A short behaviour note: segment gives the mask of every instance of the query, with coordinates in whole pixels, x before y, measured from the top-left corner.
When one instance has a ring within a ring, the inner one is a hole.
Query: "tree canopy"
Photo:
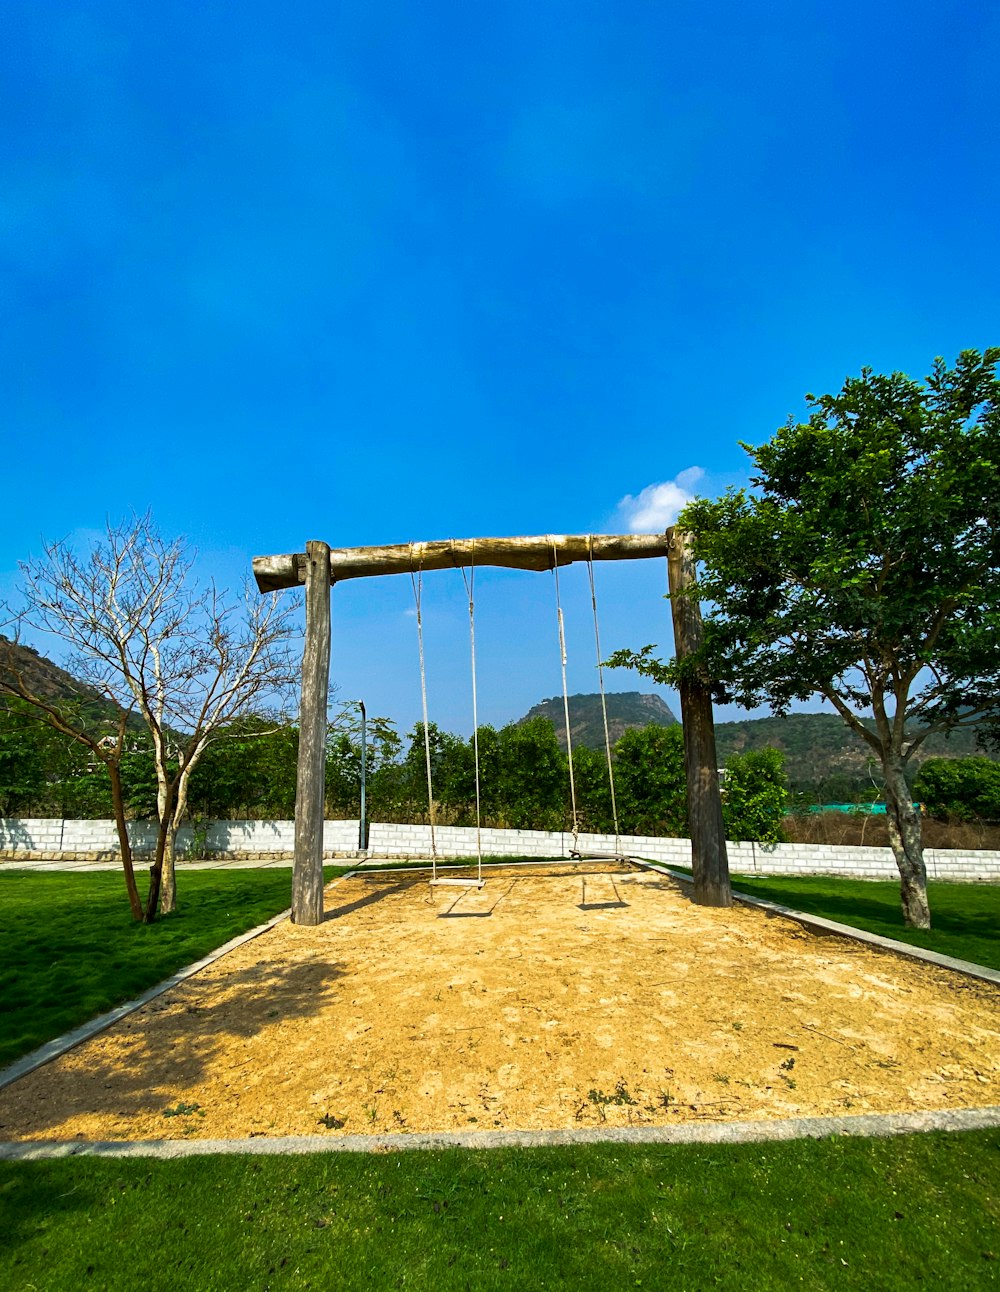
[[[164,540],[148,514],[108,526],[105,535],[80,556],[66,540],[45,544],[42,557],[21,562],[20,606],[6,613],[17,637],[24,627],[59,640],[71,652],[73,673],[111,716],[97,725],[79,705],[68,705],[41,688],[14,641],[0,637],[0,692],[12,697],[103,765],[107,770],[130,903],[135,917],[150,920],[175,904],[173,839],[186,811],[189,779],[209,744],[236,720],[287,694],[296,674],[289,648],[291,609],[275,596],[234,598],[212,586],[199,587],[192,578],[193,554],[183,539]],[[136,724],[143,730],[159,830],[145,911],[136,887],[126,820],[126,788],[122,781]]]
[[[878,756],[885,780],[890,836],[901,876],[904,917],[912,925],[929,926],[920,826],[904,777],[907,761],[929,734],[975,723],[1000,724],[1000,384],[995,376],[1000,349],[962,351],[952,368],[939,358],[923,384],[899,372],[884,376],[866,368],[835,394],[808,396],[809,418],[789,422],[762,446],[743,445],[755,465],[750,489],[733,489],[717,500],[695,500],[683,511],[677,526],[691,534],[701,573],[693,593],[708,603],[704,647],[696,658],[661,665],[648,648],[618,652],[612,662],[635,667],[661,682],[674,683],[686,667],[712,682],[715,700],[785,712],[793,702],[820,696]]]

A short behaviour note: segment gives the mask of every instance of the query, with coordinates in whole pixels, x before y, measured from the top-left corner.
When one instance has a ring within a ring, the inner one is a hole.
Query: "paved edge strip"
[[[230,940],[200,960],[185,967],[137,997],[99,1016],[34,1050],[0,1072],[0,1090],[109,1028],[120,1020],[217,961],[229,952],[259,936],[289,917],[290,909],[286,909],[268,921]]]
[[[901,955],[943,968],[996,985],[1000,985],[1000,971],[879,935],[818,916],[801,912],[774,902],[739,892],[733,889],[733,898],[741,904],[761,909],[770,914],[790,919],[813,931],[849,938],[875,948]],[[689,886],[694,883],[691,876],[654,863],[642,862],[645,866]]]
[[[387,1153],[452,1149],[525,1148],[590,1144],[673,1145],[758,1143],[841,1137],[888,1137],[913,1133],[974,1131],[1000,1127],[1000,1105],[982,1108],[763,1121],[685,1123],[674,1127],[614,1127],[537,1131],[458,1132],[419,1134],[265,1137],[240,1140],[32,1141],[0,1143],[0,1161],[33,1161],[83,1157],[175,1159],[208,1155],[266,1156],[348,1152]]]
[[[0,1071],[0,1090],[111,1027],[122,1019],[217,961],[233,950],[263,934],[290,917],[291,911],[287,908],[266,922],[233,938],[201,959],[183,968],[137,997],[46,1043]],[[352,870],[325,883],[324,890],[358,873]]]
[[[803,1138],[824,1138],[837,1135],[871,1137],[935,1131],[986,1129],[1000,1126],[1000,1105],[980,1108],[825,1118],[799,1118],[770,1121],[686,1123],[675,1127],[588,1128],[546,1131],[466,1132],[337,1137],[311,1136],[192,1141],[44,1141],[0,1142],[0,1161],[22,1161],[81,1156],[177,1158],[213,1154],[275,1155],[320,1152],[386,1152],[433,1149],[519,1147],[589,1143],[679,1144],[764,1142]],[[288,908],[265,923],[233,939],[131,1001],[50,1042],[0,1072],[0,1090],[94,1036],[290,916]],[[1000,971],[906,944],[732,890],[734,899],[825,933],[835,934],[999,985]],[[692,876],[637,857],[627,859],[686,886],[693,884]],[[390,866],[382,870],[356,868],[329,882],[335,885],[358,875],[427,868]],[[510,866],[552,864],[553,859],[506,863]]]

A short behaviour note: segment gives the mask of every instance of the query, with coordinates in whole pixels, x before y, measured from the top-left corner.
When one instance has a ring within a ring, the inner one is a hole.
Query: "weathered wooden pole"
[[[301,925],[318,925],[323,920],[323,844],[326,744],[331,632],[331,604],[330,547],[325,542],[311,541],[307,543],[305,566],[306,633],[303,654],[295,822],[295,850],[292,889],[292,922]]]
[[[604,561],[667,556],[677,657],[681,659],[699,650],[704,632],[697,599],[674,595],[694,583],[695,569],[689,540],[672,528],[661,534],[599,535],[548,535],[425,542],[333,550],[323,542],[309,542],[306,552],[254,557],[253,568],[258,587],[264,593],[306,584],[306,638],[303,662],[296,815],[296,847],[293,883],[293,921],[302,924],[318,924],[322,918],[322,848],[330,629],[330,588],[334,583],[353,578],[433,570],[470,565],[545,570],[579,561]],[[730,906],[732,901],[722,814],[710,690],[695,678],[680,683],[693,863],[695,900],[705,905]]]
[[[634,534],[626,535],[551,535],[438,541],[331,550],[330,569],[333,583],[353,578],[485,565],[542,571],[580,561],[600,561],[660,557],[668,555],[668,537],[662,534]],[[295,587],[304,582],[305,553],[253,557],[253,568],[259,591],[266,592]]]
[[[711,694],[707,686],[695,678],[683,678],[679,685],[685,752],[689,827],[692,844],[692,862],[695,902],[709,906],[728,907],[732,900],[717,762]],[[681,661],[699,650],[703,641],[703,624],[698,599],[683,593],[695,582],[696,572],[690,536],[673,528],[667,560],[676,656]]]

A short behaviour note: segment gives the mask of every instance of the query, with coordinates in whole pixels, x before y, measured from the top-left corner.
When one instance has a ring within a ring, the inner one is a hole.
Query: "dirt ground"
[[[822,937],[745,906],[719,910],[695,906],[674,883],[655,873],[586,865],[490,872],[482,891],[429,886],[425,876],[364,874],[332,883],[326,892],[327,918],[319,928],[298,928],[286,922],[240,948],[83,1046],[0,1092],[0,1138],[134,1139],[443,1130],[556,1128],[954,1108],[1000,1104],[1000,989],[834,937]]]

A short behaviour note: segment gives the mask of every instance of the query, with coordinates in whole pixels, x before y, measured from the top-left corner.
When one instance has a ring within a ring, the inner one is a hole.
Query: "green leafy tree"
[[[343,704],[341,711],[331,723],[328,734],[326,776],[327,815],[350,817],[358,814],[360,806],[362,757],[361,724],[356,702],[348,701]],[[385,775],[399,770],[394,765],[399,753],[401,742],[393,721],[384,717],[367,717],[366,730],[365,772],[369,819],[372,811],[385,814],[384,790],[392,782]]]
[[[560,749],[552,722],[543,717],[536,717],[520,723],[509,723],[498,732],[499,784],[497,794],[502,823],[512,828],[558,830],[565,824],[568,798],[568,772],[566,756]]]
[[[614,746],[614,771],[619,821],[622,833],[683,837],[687,829],[687,800],[682,727],[651,727],[627,730]]]
[[[392,821],[401,819],[406,796],[403,780],[402,757],[403,740],[392,721],[386,718],[370,719],[370,749],[374,748],[374,756],[369,759],[368,799],[370,819]]]
[[[890,839],[900,874],[903,917],[910,927],[930,927],[920,819],[905,781],[908,762],[927,736],[981,720],[1000,722],[1000,388],[996,373],[1000,349],[963,351],[953,368],[938,358],[926,383],[865,369],[836,395],[809,396],[810,415],[805,423],[788,422],[766,445],[746,448],[754,463],[753,492],[733,490],[720,499],[695,501],[682,512],[678,528],[690,532],[702,571],[695,593],[708,604],[705,643],[699,657],[664,666],[645,650],[618,652],[615,664],[630,664],[663,682],[675,681],[686,667],[713,681],[716,699],[752,707],[768,703],[780,715],[795,701],[822,696],[871,750],[882,768]]]
[[[57,815],[67,819],[90,820],[104,819],[113,816],[114,808],[109,779],[103,770],[83,765],[78,768],[75,774],[65,776],[52,786],[52,791],[59,796],[52,800],[57,806]],[[128,814],[123,785],[122,790],[123,807],[127,819]]]
[[[615,830],[606,752],[582,745],[573,747],[573,766],[579,826],[584,832],[609,833]]]
[[[427,724],[427,738],[425,743],[424,724],[418,721],[409,734],[409,747],[402,763],[400,785],[404,802],[414,814],[428,819],[429,815],[427,772],[427,745],[430,751],[431,786],[436,804],[440,801],[443,782],[450,779],[457,753],[457,747],[463,743],[460,738],[442,731],[434,721]]]
[[[752,841],[764,844],[776,844],[784,841],[783,820],[788,797],[783,754],[773,747],[731,755],[726,764],[723,800],[723,816],[727,839],[734,841]]]
[[[476,796],[475,752],[473,739],[464,740],[460,737],[445,735],[442,741],[442,757],[437,770],[434,785],[435,795],[445,811],[446,819],[451,823],[459,825],[474,823]],[[482,781],[482,767],[479,773]]]
[[[191,773],[188,794],[190,810],[200,816],[220,819],[249,817],[287,819],[294,815],[298,740],[298,728],[290,723],[279,723],[257,714],[249,714],[218,730]]]
[[[517,828],[560,829],[564,822],[568,792],[568,774],[565,756],[559,748],[552,724],[543,717],[511,724],[498,731],[486,725],[479,729],[479,778],[482,821]],[[475,752],[473,742],[440,730],[435,723],[428,724],[433,789],[440,820],[461,824],[474,823],[476,798]],[[426,759],[422,723],[417,723],[410,735],[410,746],[399,770],[399,806],[403,812],[425,818],[427,811]]]
[[[1000,764],[985,757],[954,758],[931,758],[923,763],[914,782],[914,792],[932,816],[969,821],[974,820],[1000,821]]]
[[[501,809],[500,795],[501,787],[501,751],[500,734],[491,724],[481,725],[478,731],[480,782],[480,800],[483,823],[494,824],[498,822]]]
[[[349,816],[352,811],[357,811],[360,798],[361,770],[361,749],[360,740],[354,740],[346,731],[333,730],[328,733],[325,772],[325,812],[328,817]]]
[[[20,698],[0,692],[0,816],[32,815],[98,819],[113,816],[114,808],[110,783],[103,764],[92,749],[51,725],[35,706]],[[127,734],[118,760],[124,813],[131,819],[156,817],[156,780],[151,748],[138,731]],[[108,725],[94,709],[63,701],[57,706],[67,722],[90,723],[93,738],[112,746],[117,742]]]
[[[5,697],[0,707],[0,816],[12,817],[28,813],[47,799],[48,770],[51,765],[55,734],[50,727],[37,720],[32,707],[12,697]]]

